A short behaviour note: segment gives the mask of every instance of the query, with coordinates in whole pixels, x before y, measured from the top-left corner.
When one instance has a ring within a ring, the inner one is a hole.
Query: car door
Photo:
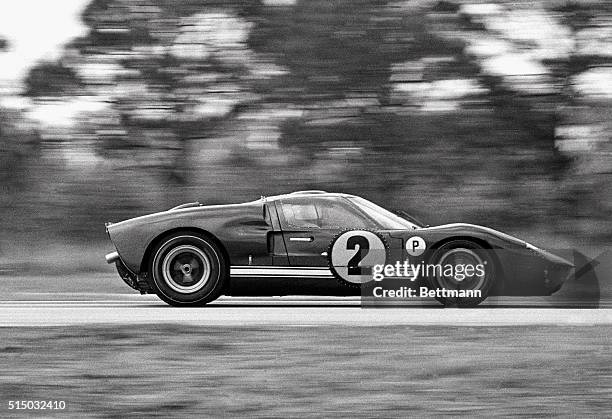
[[[327,252],[332,239],[346,229],[376,228],[372,221],[341,196],[335,197],[311,197],[287,197],[276,201],[277,211],[280,220],[282,231],[282,236],[285,244],[290,265],[298,267],[328,267]]]

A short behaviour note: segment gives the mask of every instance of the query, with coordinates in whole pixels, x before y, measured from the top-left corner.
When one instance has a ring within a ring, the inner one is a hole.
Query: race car
[[[106,223],[106,230],[117,251],[106,254],[106,262],[115,264],[119,274],[126,284],[143,294],[153,293],[172,306],[205,305],[222,295],[237,296],[327,295],[332,296],[379,296],[385,281],[398,281],[403,288],[425,289],[445,306],[473,307],[492,295],[533,296],[550,295],[558,290],[574,270],[571,262],[510,235],[483,226],[461,223],[427,226],[404,212],[392,212],[359,196],[313,190],[259,198],[251,202],[223,205],[203,205],[197,202],[180,205],[169,210],[114,223]]]

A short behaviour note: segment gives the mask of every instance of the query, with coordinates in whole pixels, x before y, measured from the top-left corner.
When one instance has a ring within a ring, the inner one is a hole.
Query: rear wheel
[[[178,233],[162,241],[152,252],[153,256],[150,268],[151,275],[157,294],[161,299],[169,304],[177,306],[192,306],[203,305],[216,299],[220,294],[227,276],[227,266],[222,253],[219,248],[212,240],[196,234],[188,233]]]
[[[476,243],[468,240],[456,240],[446,243],[435,250],[431,257],[430,261],[441,268],[436,270],[434,275],[428,276],[429,288],[450,291],[467,291],[474,291],[472,296],[437,296],[436,299],[446,306],[467,307],[475,307],[487,298],[495,282],[495,264],[489,250]]]

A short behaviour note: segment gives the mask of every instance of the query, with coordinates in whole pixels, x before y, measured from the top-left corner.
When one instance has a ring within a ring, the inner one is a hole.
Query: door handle
[[[315,239],[314,238],[310,236],[311,237],[290,237],[289,239],[290,241],[303,242],[311,242]]]

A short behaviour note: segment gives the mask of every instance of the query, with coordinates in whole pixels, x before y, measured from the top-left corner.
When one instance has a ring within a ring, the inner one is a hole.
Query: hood
[[[535,246],[532,244],[503,232],[490,228],[478,225],[463,223],[453,223],[426,228],[422,230],[435,231],[441,231],[448,232],[459,235],[469,233],[480,236],[485,236],[488,238],[494,238],[507,244],[511,244],[518,247],[529,249],[550,262],[573,267],[573,263],[561,257]]]
[[[438,226],[427,227],[422,230],[435,231],[440,230],[452,232],[457,232],[457,234],[464,234],[467,232],[473,232],[488,236],[491,236],[512,244],[523,247],[528,245],[528,243],[520,239],[503,232],[490,228],[478,225],[463,223],[451,223]],[[530,246],[535,248],[535,246],[531,245]]]

